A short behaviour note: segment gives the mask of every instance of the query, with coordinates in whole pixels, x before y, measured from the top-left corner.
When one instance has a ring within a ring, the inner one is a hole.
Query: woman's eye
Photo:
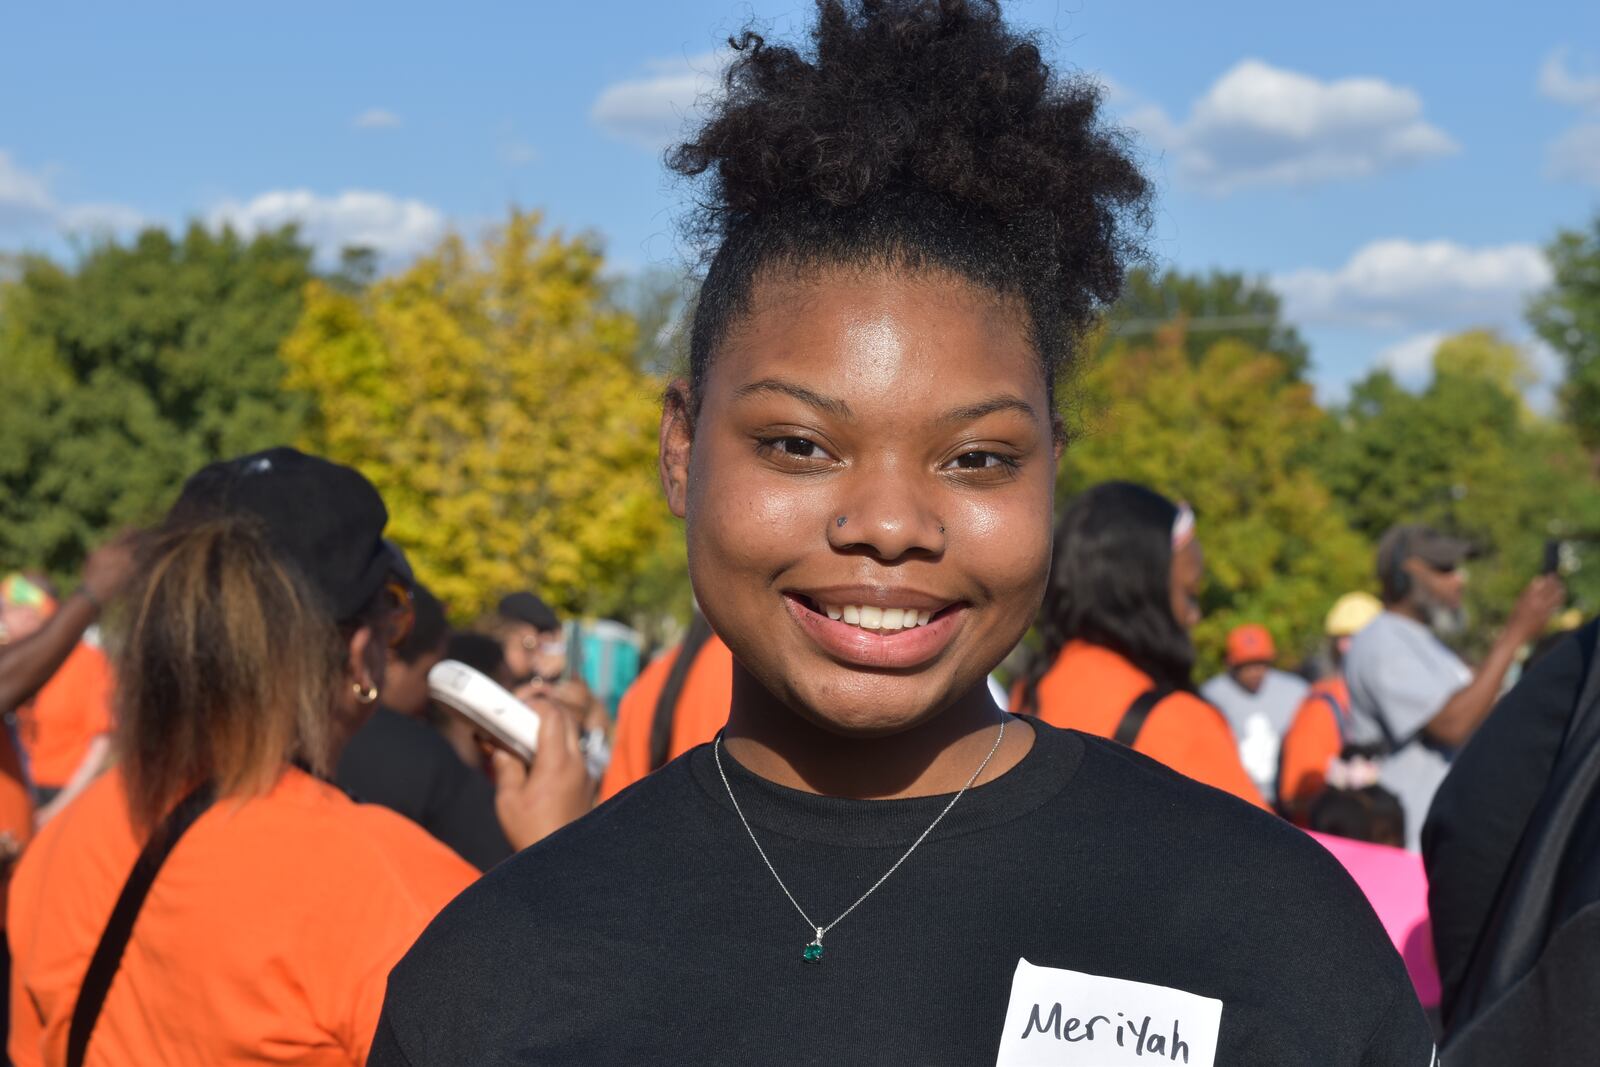
[[[961,454],[948,465],[955,469],[990,469],[1004,467],[1013,469],[1016,465],[1014,460],[994,452],[982,451],[975,451]]]
[[[770,455],[775,453],[787,459],[797,459],[808,460],[829,458],[828,453],[817,443],[806,438],[791,436],[763,438],[758,440],[758,451],[763,454]]]

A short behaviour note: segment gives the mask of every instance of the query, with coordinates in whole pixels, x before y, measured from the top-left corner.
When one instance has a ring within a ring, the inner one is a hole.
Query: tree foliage
[[[292,386],[314,397],[316,411],[306,438],[309,447],[362,469],[381,489],[392,513],[391,533],[410,553],[421,577],[461,616],[482,611],[504,592],[532,585],[559,607],[573,613],[621,615],[673,607],[687,596],[680,533],[665,508],[654,471],[661,381],[637,367],[638,335],[634,319],[606,304],[600,254],[590,243],[544,232],[537,214],[514,213],[476,249],[454,235],[403,272],[354,295],[317,282],[309,286],[304,317],[282,349]]]
[[[1309,348],[1294,327],[1282,318],[1280,297],[1271,288],[1240,273],[1215,270],[1204,273],[1186,273],[1173,269],[1158,273],[1145,267],[1130,271],[1122,295],[1107,317],[1106,336],[1109,343],[1147,344],[1164,326],[1184,320],[1183,345],[1192,362],[1199,362],[1216,341],[1231,337],[1259,350],[1280,357],[1291,379],[1300,380],[1310,366]]]
[[[1353,528],[1374,541],[1393,523],[1422,521],[1469,539],[1486,554],[1470,566],[1469,600],[1474,622],[1467,643],[1481,647],[1503,622],[1523,585],[1538,572],[1544,539],[1591,530],[1600,514],[1588,460],[1570,427],[1527,411],[1520,387],[1529,373],[1519,350],[1490,333],[1476,331],[1445,340],[1435,354],[1433,380],[1421,393],[1403,390],[1386,370],[1374,372],[1354,386],[1348,403],[1336,411],[1316,464]],[[1593,608],[1590,575],[1578,586]]]
[[[1201,603],[1206,615],[1195,635],[1203,672],[1218,668],[1227,631],[1241,622],[1261,622],[1271,629],[1288,659],[1315,650],[1325,609],[1340,593],[1369,585],[1369,547],[1349,528],[1309,463],[1326,421],[1307,384],[1296,381],[1292,367],[1282,358],[1234,338],[1213,342],[1196,360],[1181,320],[1146,344],[1119,343],[1087,369],[1079,383],[1079,437],[1068,444],[1059,485],[1063,499],[1100,481],[1121,478],[1146,484],[1195,507],[1209,572]]]
[[[1543,340],[1562,356],[1566,376],[1560,392],[1564,413],[1586,447],[1600,451],[1600,214],[1595,215],[1589,230],[1562,231],[1545,251],[1555,274],[1552,286],[1535,299],[1529,309],[1529,319]]]
[[[129,243],[96,245],[71,269],[37,256],[21,257],[13,279],[0,288],[0,363],[6,388],[0,395],[0,567],[40,567],[62,577],[75,571],[90,546],[121,526],[158,518],[184,477],[207,461],[293,439],[300,429],[305,405],[284,391],[277,347],[299,317],[303,289],[311,274],[311,253],[289,228],[247,240],[228,230],[213,232],[195,224],[178,238],[151,228]]]

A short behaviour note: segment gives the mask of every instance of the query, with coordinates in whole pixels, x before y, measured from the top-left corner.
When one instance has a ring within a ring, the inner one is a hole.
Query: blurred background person
[[[612,756],[600,786],[599,798],[602,802],[697,745],[710,742],[727,721],[732,695],[733,656],[702,615],[696,610],[682,641],[649,663],[623,697],[619,707]]]
[[[578,627],[566,627],[553,609],[534,593],[523,591],[502,597],[488,628],[501,642],[505,664],[512,681],[507,687],[522,700],[554,700],[578,720],[592,765],[602,772],[610,758],[611,717],[603,701],[594,693],[578,671]],[[574,640],[567,640],[569,628]]]
[[[6,612],[16,625],[0,645],[0,713],[7,727],[0,735],[0,981],[9,991],[0,1006],[0,1041],[9,1031],[10,940],[4,936],[9,887],[15,864],[35,832],[35,808],[16,730],[18,708],[28,708],[40,689],[48,689],[60,670],[78,654],[85,631],[100,617],[101,607],[115,597],[133,571],[133,540],[122,536],[95,549],[86,560],[79,588],[52,610],[27,619],[19,609]],[[27,595],[12,585],[3,595],[20,609]],[[54,799],[59,808],[71,797],[60,793]]]
[[[1233,736],[1222,713],[1195,694],[1191,675],[1195,656],[1189,632],[1200,619],[1199,594],[1205,564],[1192,511],[1141,485],[1109,481],[1083,492],[1065,511],[1056,531],[1052,567],[1037,627],[1044,641],[1043,651],[1013,697],[1012,708],[1060,726],[1118,740],[1184,774],[1264,807],[1265,802],[1240,762]]]
[[[376,711],[348,742],[337,764],[336,783],[359,800],[383,805],[408,817],[480,870],[488,869],[514,852],[509,836],[516,828],[502,828],[496,815],[493,783],[477,767],[466,764],[448,739],[428,722],[428,672],[446,656],[451,636],[443,605],[422,585],[414,587],[415,623],[406,638],[388,651],[385,678]]]
[[[1454,752],[1468,740],[1489,712],[1520,649],[1542,633],[1565,596],[1560,578],[1544,574],[1530,582],[1519,598],[1506,625],[1474,672],[1439,638],[1460,630],[1468,544],[1415,524],[1392,527],[1378,543],[1377,564],[1385,610],[1353,638],[1344,667],[1351,698],[1348,740],[1383,747],[1381,783],[1399,797],[1406,814],[1408,849],[1418,850],[1422,823]]]
[[[1332,670],[1312,684],[1283,737],[1279,761],[1277,797],[1280,812],[1299,825],[1306,825],[1311,803],[1323,789],[1329,764],[1341,755],[1351,700],[1344,676],[1344,664],[1352,637],[1383,612],[1382,601],[1368,593],[1357,591],[1340,596],[1324,619],[1324,630],[1327,640],[1325,655]]]
[[[112,675],[104,652],[84,636],[97,617],[100,601],[85,588],[65,605],[91,609],[70,611],[56,635],[63,641],[71,640],[63,660],[54,660],[56,666],[34,696],[14,708],[15,727],[35,795],[38,822],[46,822],[87,785],[103,766],[110,746]],[[54,591],[42,576],[13,573],[0,582],[0,623],[6,643],[16,643],[37,634],[60,609]]]
[[[1578,1065],[1594,1062],[1600,1031],[1600,846],[1600,621],[1592,621],[1562,639],[1521,676],[1455,760],[1436,795],[1421,838],[1430,886],[1430,908],[1442,982],[1443,1056],[1452,1067],[1498,1067],[1502,1064]]]
[[[476,870],[418,827],[380,807],[356,804],[325,780],[345,742],[372,711],[384,679],[386,647],[406,637],[411,599],[382,535],[387,510],[371,484],[355,471],[285,448],[208,466],[191,478],[144,558],[126,611],[117,659],[117,764],[46,828],[18,868],[11,905],[14,956],[12,1058],[19,1065],[59,1063],[90,1039],[97,1063],[255,1063],[268,1050],[277,1063],[361,1064],[376,1020],[386,970],[440,907],[476,877]],[[139,875],[155,876],[139,907]],[[133,893],[135,915],[112,908]]]
[[[1233,628],[1226,641],[1226,671],[1208,680],[1200,688],[1200,695],[1223,712],[1237,740],[1242,764],[1264,798],[1275,798],[1281,740],[1309,687],[1303,678],[1273,667],[1278,652],[1270,631],[1260,624],[1248,623]]]
[[[1437,1031],[1440,982],[1429,921],[1427,875],[1419,855],[1404,849],[1405,814],[1396,795],[1377,784],[1379,765],[1372,759],[1373,751],[1351,746],[1323,767],[1328,785],[1319,792],[1308,813],[1310,835],[1336,857],[1364,893],[1402,959],[1419,1000]]]

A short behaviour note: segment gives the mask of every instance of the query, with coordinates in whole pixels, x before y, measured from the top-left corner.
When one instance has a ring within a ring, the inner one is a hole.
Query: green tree
[[[1186,273],[1174,270],[1157,273],[1145,267],[1130,271],[1122,295],[1107,317],[1106,334],[1108,343],[1147,344],[1162,327],[1182,319],[1186,323],[1183,345],[1191,360],[1198,363],[1218,340],[1234,338],[1253,348],[1280,357],[1293,380],[1301,379],[1309,367],[1309,348],[1293,326],[1282,319],[1280,297],[1265,284],[1239,273],[1214,270],[1204,273]]]
[[[1470,567],[1469,599],[1474,625],[1464,641],[1470,649],[1483,646],[1503,622],[1522,586],[1537,572],[1544,539],[1593,529],[1600,512],[1589,464],[1570,426],[1528,412],[1520,390],[1529,373],[1518,349],[1490,333],[1477,331],[1446,340],[1435,353],[1433,381],[1421,392],[1406,391],[1384,369],[1356,383],[1318,453],[1318,468],[1352,526],[1374,541],[1393,523],[1421,521],[1467,538],[1485,554]],[[1591,576],[1584,576],[1577,589],[1591,611],[1594,607]]]
[[[1059,488],[1063,499],[1105,479],[1125,479],[1143,483],[1194,506],[1209,573],[1202,600],[1205,617],[1195,635],[1202,673],[1219,669],[1227,631],[1241,622],[1259,622],[1270,627],[1287,658],[1311,652],[1318,643],[1322,616],[1339,593],[1369,585],[1369,547],[1343,520],[1309,462],[1326,420],[1307,384],[1298,382],[1286,360],[1235,339],[1212,343],[1196,361],[1191,355],[1191,339],[1179,322],[1145,344],[1120,343],[1088,369],[1080,382],[1080,435],[1067,446]]]
[[[600,253],[589,241],[543,232],[537,214],[515,213],[477,249],[452,235],[405,271],[356,294],[317,282],[308,288],[305,316],[282,348],[292,387],[312,397],[316,409],[306,437],[309,447],[363,470],[382,491],[392,514],[391,533],[411,554],[419,574],[461,617],[483,611],[502,593],[531,585],[567,612],[633,618],[687,609],[688,593],[680,531],[663,503],[654,468],[662,379],[638,369],[638,325],[607,301]]]
[[[230,230],[214,232],[195,224],[180,236],[147,229],[128,244],[98,244],[71,268],[38,256],[22,257],[14,279],[0,287],[0,362],[5,388],[0,397],[0,568],[32,565],[62,576],[75,573],[89,546],[120,526],[156,519],[186,475],[207,461],[293,439],[303,423],[304,404],[283,392],[278,347],[300,314],[303,288],[311,275],[311,253],[290,228],[246,240]]]
[[[1562,231],[1545,251],[1555,274],[1551,287],[1532,301],[1528,317],[1542,339],[1563,357],[1565,373],[1560,395],[1565,418],[1574,426],[1583,444],[1591,450],[1600,450],[1600,214],[1596,215],[1588,231]]]

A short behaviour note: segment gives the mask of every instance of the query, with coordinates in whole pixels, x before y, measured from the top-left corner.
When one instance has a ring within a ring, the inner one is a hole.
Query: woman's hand
[[[587,774],[576,721],[558,702],[546,700],[531,704],[541,717],[536,754],[532,767],[524,765],[518,757],[497,748],[492,753],[497,815],[509,842],[520,851],[589,811],[593,804],[596,783]]]

